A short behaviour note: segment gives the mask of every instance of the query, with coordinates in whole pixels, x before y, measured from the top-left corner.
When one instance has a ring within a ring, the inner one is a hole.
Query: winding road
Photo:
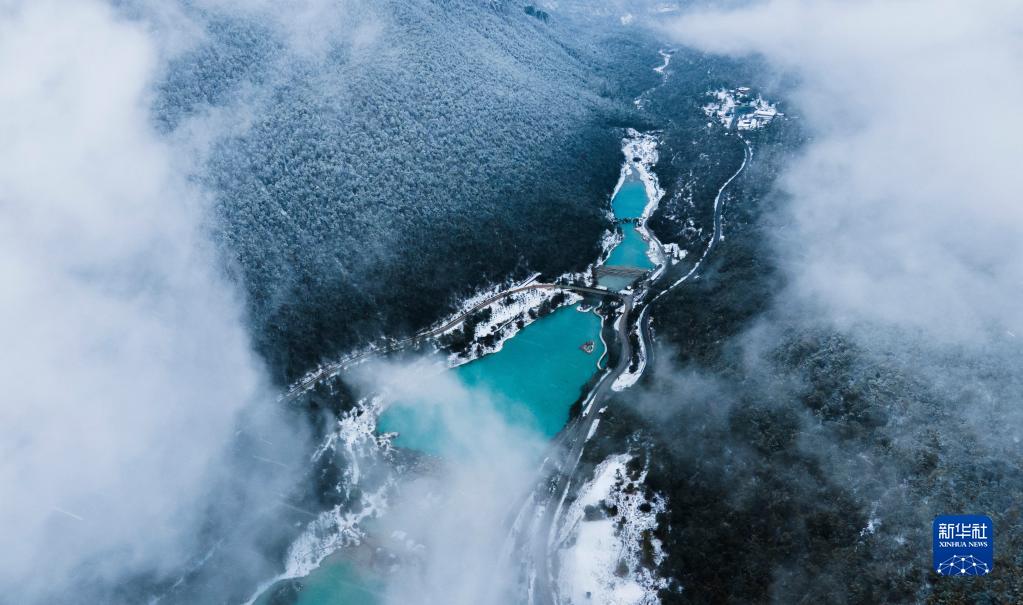
[[[615,367],[604,373],[584,401],[582,414],[568,424],[553,442],[546,464],[551,464],[554,478],[547,494],[527,501],[523,508],[535,510],[543,508],[527,539],[532,546],[531,563],[536,578],[531,591],[533,605],[558,605],[559,601],[553,566],[560,516],[585,445],[600,415],[600,405],[609,399],[613,384],[629,367],[633,360],[633,348],[629,335],[633,327],[637,328],[645,350],[652,355],[653,343],[648,310],[651,304],[666,293],[694,276],[722,237],[723,194],[730,184],[745,170],[752,158],[752,149],[748,141],[739,135],[744,147],[743,163],[720,187],[714,199],[713,214],[714,232],[701,256],[693,266],[678,279],[673,281],[673,273],[668,266],[664,272],[655,271],[649,282],[642,284],[635,295],[624,296],[620,315],[617,320],[616,333],[620,353]],[[644,228],[643,235],[661,251],[662,264],[666,257],[662,245],[653,233]],[[521,510],[516,519],[529,518],[528,510]]]

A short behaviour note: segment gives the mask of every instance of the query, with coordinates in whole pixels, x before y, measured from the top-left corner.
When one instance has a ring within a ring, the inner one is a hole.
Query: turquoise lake
[[[546,437],[553,437],[567,423],[569,407],[581,394],[582,388],[597,370],[596,363],[605,350],[600,338],[601,319],[591,312],[580,312],[575,305],[560,309],[534,322],[506,342],[500,352],[488,355],[452,370],[460,381],[471,389],[485,391],[497,410],[508,424],[534,431]],[[395,405],[383,413],[377,423],[380,432],[398,432],[394,445],[440,455],[447,453],[445,445],[454,441],[447,438],[442,416],[433,406]],[[588,354],[579,347],[586,341],[593,341],[596,349]]]
[[[302,589],[293,605],[377,605],[383,602],[382,594],[383,586],[379,579],[370,578],[365,571],[356,567],[356,565],[335,555],[326,559],[315,571],[308,576],[299,580],[302,584]],[[270,596],[266,594],[256,601],[256,605],[270,605]]]
[[[570,407],[579,398],[583,387],[597,371],[597,363],[606,349],[600,339],[601,319],[591,312],[580,312],[577,305],[570,305],[533,322],[504,343],[502,350],[451,370],[466,387],[486,391],[496,409],[508,423],[530,430],[549,438],[557,434],[566,424]],[[295,605],[376,605],[381,602],[379,581],[367,577],[338,552],[302,581],[304,588]],[[442,456],[457,455],[449,445],[457,440],[449,438],[441,415],[429,406],[393,405],[382,413],[378,421],[378,432],[398,432],[394,445]],[[647,255],[647,244],[633,224],[623,224],[624,239],[611,253],[607,265],[654,268]],[[641,181],[633,177],[624,182],[612,201],[612,208],[617,218],[640,218],[647,203],[645,187]],[[603,286],[614,289],[625,287],[632,280],[607,275],[599,281]],[[594,351],[588,354],[579,347],[587,341],[594,341]]]

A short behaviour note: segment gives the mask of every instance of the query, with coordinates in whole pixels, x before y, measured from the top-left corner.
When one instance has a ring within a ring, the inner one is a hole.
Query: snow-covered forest
[[[196,176],[216,194],[217,237],[245,286],[258,347],[282,380],[296,376],[318,361],[386,331],[391,337],[423,326],[451,308],[456,296],[493,281],[535,270],[555,274],[585,265],[594,256],[620,154],[616,125],[624,122],[646,73],[634,61],[651,59],[649,49],[621,34],[575,29],[563,19],[539,19],[514,3],[418,0],[352,5],[358,16],[344,23],[344,33],[313,49],[256,15],[221,14],[211,8],[199,14],[206,31],[204,43],[185,52],[172,63],[158,92],[156,120],[167,131],[215,124],[218,135],[211,143]]]
[[[976,90],[1022,96],[1019,0],[990,0],[982,9],[949,0],[757,0],[0,0],[0,332],[5,335],[0,412],[0,603],[192,603],[434,605],[784,603],[1022,603],[1023,425],[1023,217],[1016,180],[1023,122],[978,116]],[[945,578],[930,556],[940,514],[983,515],[997,535],[982,578]]]

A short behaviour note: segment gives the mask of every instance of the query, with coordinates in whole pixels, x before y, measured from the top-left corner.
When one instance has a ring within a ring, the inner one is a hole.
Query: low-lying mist
[[[150,125],[149,96],[161,61],[157,42],[141,23],[125,21],[104,3],[45,1],[0,5],[0,279],[0,310],[4,347],[0,373],[6,392],[0,411],[0,535],[0,600],[13,603],[138,602],[131,585],[168,586],[224,532],[222,523],[244,524],[256,495],[286,489],[291,479],[279,471],[301,450],[301,430],[278,414],[261,362],[252,352],[239,298],[225,278],[204,226],[207,197],[185,177],[187,166]],[[249,448],[271,463],[238,453],[238,432],[249,432],[262,446]],[[239,560],[260,555],[249,540],[233,542]],[[254,480],[247,485],[234,481],[242,475]]]
[[[616,179],[620,148],[612,123],[626,113],[639,77],[626,85],[615,81],[614,45],[570,47],[565,21],[537,19],[512,2],[365,2],[358,0],[303,0],[288,4],[210,0],[192,2],[0,0],[0,278],[0,305],[6,349],[0,371],[9,389],[0,412],[1,599],[16,602],[135,602],[143,595],[171,602],[236,601],[279,572],[290,534],[312,515],[290,496],[308,489],[306,419],[274,401],[275,390],[325,357],[356,346],[387,329],[396,333],[435,320],[457,294],[534,268],[559,272],[592,258],[606,219],[599,204]],[[464,451],[439,474],[407,487],[410,498],[389,517],[419,534],[436,557],[423,560],[423,572],[392,586],[395,601],[477,602],[505,588],[494,559],[508,509],[527,487],[539,442],[470,406],[480,395],[438,378],[425,381],[425,400],[454,402],[453,433],[465,436]],[[420,508],[416,492],[437,494],[438,505]],[[381,371],[380,384],[398,386]]]
[[[1017,554],[1023,540],[1016,523],[1023,480],[1018,470],[1023,417],[1019,412],[1023,348],[1020,344],[1023,212],[1014,177],[1022,126],[987,109],[1023,92],[1016,65],[1023,54],[1018,3],[996,2],[979,6],[950,2],[813,2],[776,0],[691,12],[662,30],[680,44],[737,58],[764,60],[795,86],[782,100],[786,113],[809,138],[786,158],[764,150],[772,142],[770,129],[754,139],[754,174],[779,173],[771,192],[730,198],[725,211],[726,239],[695,282],[685,285],[670,304],[698,306],[698,314],[662,308],[653,318],[664,347],[645,389],[631,396],[630,406],[655,442],[652,483],[668,495],[667,570],[680,582],[664,602],[965,602],[983,598],[1010,600],[1021,574]],[[993,576],[971,584],[930,581],[930,523],[937,514],[988,513],[1001,533]],[[750,302],[748,294],[771,284],[785,285],[764,301]],[[734,254],[744,244],[757,254]],[[738,191],[756,190],[739,179]],[[721,566],[743,573],[720,575]]]
[[[1023,212],[1014,175],[1023,125],[983,109],[990,103],[1023,95],[1023,81],[1015,67],[1023,51],[1017,26],[1023,10],[1016,2],[993,2],[977,8],[953,2],[810,2],[774,0],[727,11],[692,12],[664,30],[681,43],[733,56],[758,55],[799,82],[789,94],[794,111],[811,138],[781,170],[773,195],[781,200],[768,237],[769,262],[779,268],[788,286],[776,295],[759,326],[745,335],[748,358],[766,354],[780,342],[790,342],[790,351],[800,351],[799,333],[808,344],[832,330],[843,356],[872,361],[881,373],[897,371],[914,386],[909,390],[938,406],[928,414],[955,417],[955,434],[963,430],[999,451],[1014,448],[1023,432],[1023,418],[1018,411],[1019,364],[1023,359],[1023,308],[1017,303],[1023,290]],[[911,413],[922,424],[928,419],[919,409],[904,409],[895,389],[890,395],[893,417]],[[843,385],[836,381],[833,396],[844,396]]]
[[[846,325],[864,320],[927,332],[927,337],[956,343],[1022,332],[1023,310],[1017,303],[1023,281],[1023,240],[1019,236],[1023,218],[1015,172],[1023,127],[1018,120],[1003,119],[1002,102],[1023,95],[1023,82],[1017,67],[1023,48],[1017,25],[1023,10],[1017,2],[997,1],[977,6],[950,1],[820,2],[772,0],[729,11],[693,12],[665,30],[681,43],[735,56],[759,54],[778,69],[795,75],[800,83],[790,95],[814,139],[786,171],[779,186],[791,197],[787,227],[776,239],[796,297],[818,304],[819,312]]]
[[[537,471],[546,445],[544,437],[511,421],[495,408],[493,396],[484,389],[465,386],[455,375],[426,360],[406,363],[376,363],[361,372],[357,381],[365,388],[378,392],[386,405],[412,406],[442,429],[443,443],[438,444],[439,459],[433,470],[401,485],[396,501],[374,530],[384,537],[398,531],[424,548],[409,557],[399,573],[388,575],[385,602],[397,605],[406,603],[471,605],[476,603],[517,604],[520,567],[517,561],[507,559],[510,525],[538,479]]]

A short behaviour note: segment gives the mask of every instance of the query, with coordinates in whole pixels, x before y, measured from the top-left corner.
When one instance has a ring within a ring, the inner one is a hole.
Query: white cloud
[[[192,552],[200,513],[243,410],[264,395],[261,366],[250,350],[235,297],[216,269],[216,258],[202,231],[203,198],[182,176],[171,149],[150,129],[148,90],[158,66],[157,45],[139,24],[122,21],[106,5],[93,1],[34,0],[0,5],[0,256],[0,326],[4,346],[0,370],[4,393],[0,407],[0,589],[10,602],[32,602],[69,584],[111,581],[131,572],[170,570]]]
[[[456,605],[493,604],[519,602],[513,596],[520,569],[517,561],[504,559],[509,520],[519,509],[538,478],[536,471],[546,444],[542,436],[515,423],[499,412],[494,396],[481,387],[468,388],[453,373],[423,361],[410,364],[373,364],[364,371],[361,381],[394,405],[425,407],[416,417],[434,418],[443,435],[442,460],[431,473],[405,481],[393,509],[381,521],[378,535],[386,536],[395,530],[424,546],[417,567],[409,566],[389,578],[385,602]]]
[[[1023,329],[1023,308],[1017,303],[1023,286],[1023,214],[1017,174],[1023,143],[1023,123],[1016,105],[1023,94],[1019,65],[1023,57],[1023,4],[1000,0],[976,4],[951,0],[841,1],[772,0],[732,10],[691,12],[669,28],[677,41],[713,52],[740,55],[758,53],[779,68],[797,76],[799,84],[792,97],[814,138],[782,179],[782,187],[792,195],[791,226],[781,245],[796,293],[823,305],[839,322],[866,320],[921,328],[943,338],[969,342],[981,330]]]

